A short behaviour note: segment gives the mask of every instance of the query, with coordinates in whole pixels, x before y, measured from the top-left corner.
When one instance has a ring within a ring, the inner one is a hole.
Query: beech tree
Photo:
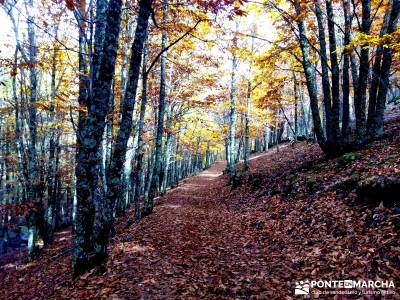
[[[7,21],[4,48],[0,54],[0,231],[1,253],[25,246],[31,259],[56,238],[55,233],[62,227],[69,227],[73,233],[72,258],[74,277],[105,261],[117,218],[129,219],[129,227],[152,213],[158,197],[179,186],[182,180],[209,167],[216,161],[226,161],[226,172],[233,189],[251,168],[250,155],[257,152],[282,151],[281,143],[316,142],[327,156],[335,156],[366,146],[371,140],[383,138],[385,105],[398,99],[399,39],[398,23],[400,6],[399,0],[370,1],[297,0],[286,2],[272,1],[199,1],[145,0],[124,2],[119,0],[75,1],[58,2],[26,0],[0,0],[2,18]],[[10,235],[18,237],[18,245],[11,245]]]

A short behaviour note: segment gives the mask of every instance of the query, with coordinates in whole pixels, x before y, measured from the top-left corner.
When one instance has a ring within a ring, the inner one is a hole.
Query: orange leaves
[[[6,215],[14,217],[27,215],[30,211],[35,210],[37,210],[37,203],[33,202],[34,203],[20,204],[1,204],[0,207],[0,215],[6,216]],[[17,224],[9,224],[9,225],[13,226]]]

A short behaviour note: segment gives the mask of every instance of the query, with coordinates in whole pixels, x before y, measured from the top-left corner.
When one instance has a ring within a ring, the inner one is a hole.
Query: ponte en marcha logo
[[[310,280],[295,281],[295,295],[307,295],[315,293],[336,294],[385,294],[395,294],[394,290],[395,286],[393,280]]]

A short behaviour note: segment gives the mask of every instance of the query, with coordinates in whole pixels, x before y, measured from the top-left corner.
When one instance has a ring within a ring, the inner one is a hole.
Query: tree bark
[[[340,80],[339,67],[337,55],[336,37],[335,30],[335,26],[333,8],[331,0],[326,0],[326,7],[328,19],[329,45],[331,66],[332,88],[331,87],[332,95],[332,127],[332,135],[331,139],[335,144],[340,143],[339,139],[340,137],[340,126],[339,122],[340,106]]]
[[[392,61],[393,55],[392,53],[393,49],[389,47],[384,47],[382,55],[382,62],[379,79],[380,78],[378,87],[379,91],[377,97],[375,117],[373,124],[375,135],[375,137],[381,137],[383,134],[383,127],[384,113],[386,102],[387,92],[389,87],[390,69]],[[389,21],[386,33],[391,34],[396,30],[400,12],[400,0],[393,0]]]
[[[361,45],[361,50],[359,66],[358,88],[355,97],[356,130],[356,142],[359,146],[365,143],[366,135],[366,99],[367,85],[369,69],[369,49],[368,44],[363,44],[365,45]],[[361,32],[365,34],[369,34],[371,25],[371,0],[362,0],[362,25]]]
[[[161,64],[160,87],[160,91],[158,111],[157,132],[156,137],[155,156],[154,167],[149,196],[144,203],[144,207],[143,214],[148,215],[153,211],[154,205],[154,199],[159,191],[160,187],[160,177],[162,158],[162,140],[164,128],[164,119],[166,103],[166,81],[167,53],[165,50],[167,47],[168,38],[168,34],[165,29],[162,34],[162,45]],[[163,21],[164,25],[168,20],[168,16],[169,6],[168,0],[163,0]]]
[[[252,63],[251,61],[250,64],[248,75],[249,76],[247,84],[246,106],[245,115],[245,135],[243,157],[244,155],[244,162],[243,167],[246,172],[249,168],[250,145],[250,132],[249,119],[251,100],[251,92],[252,90],[251,77],[252,67],[251,69]],[[251,51],[254,52],[254,37],[252,37],[251,42]],[[255,31],[254,29],[254,33],[255,35]]]
[[[164,159],[162,176],[161,189],[161,194],[165,194],[167,186],[167,180],[168,178],[170,161],[172,149],[172,131],[171,133],[173,119],[174,109],[174,107],[172,103],[169,108],[167,118],[166,125],[167,129],[167,133],[164,150]]]
[[[143,187],[143,169],[144,147],[143,135],[144,129],[144,120],[146,111],[147,99],[147,74],[146,70],[147,66],[147,50],[146,45],[144,45],[143,52],[142,80],[142,94],[140,111],[140,115],[138,125],[138,148],[136,152],[135,160],[136,164],[134,169],[135,173],[135,192],[134,196],[135,214],[135,221],[138,222],[141,218],[141,209],[140,200],[141,194]]]
[[[103,44],[99,70],[95,76],[92,85],[92,91],[87,109],[87,116],[83,121],[77,132],[77,142],[76,165],[75,173],[76,175],[76,182],[77,202],[74,228],[75,232],[73,247],[73,264],[74,276],[78,276],[87,270],[90,266],[91,259],[94,211],[93,203],[98,175],[97,170],[98,157],[97,154],[103,135],[109,99],[111,91],[111,86],[114,74],[120,28],[122,0],[110,0],[108,7],[105,28],[106,33]]]
[[[350,9],[348,0],[343,0],[342,2],[344,14],[345,27],[344,40],[344,47],[345,47],[343,55],[343,64],[342,87],[342,105],[343,103],[342,110],[342,129],[341,133],[343,139],[347,141],[348,136],[349,132],[350,110],[350,102],[349,104],[350,98],[349,99],[350,91],[350,81],[349,77],[350,59],[350,50],[346,48],[350,43],[351,25],[351,21],[349,13]]]
[[[326,135],[329,143],[332,143],[332,134],[334,130],[332,126],[332,101],[330,84],[329,73],[329,69],[327,55],[327,50],[325,32],[325,28],[323,22],[323,18],[322,11],[320,5],[319,0],[315,0],[315,13],[317,18],[318,30],[318,36],[320,47],[319,51],[321,60],[322,80],[323,97],[324,101],[325,123]]]
[[[303,67],[305,73],[307,86],[310,99],[310,105],[313,119],[314,129],[315,134],[318,142],[321,148],[326,154],[330,154],[330,150],[326,146],[326,142],[322,128],[318,105],[317,89],[315,80],[314,71],[313,67],[310,60],[310,47],[306,35],[306,31],[304,21],[301,16],[301,11],[300,4],[297,0],[294,3],[296,13],[298,16],[297,24],[298,24],[300,46],[302,51],[303,57],[302,63]]]
[[[236,129],[237,115],[236,111],[237,85],[236,81],[237,71],[237,67],[238,63],[236,53],[232,53],[232,60],[231,79],[230,102],[229,116],[228,149],[228,153],[229,157],[228,164],[228,171],[231,185],[233,183],[236,177],[235,159],[236,149],[236,145],[235,141],[236,137]],[[239,24],[236,20],[236,30],[233,42],[233,46],[234,50],[232,51],[236,51],[237,47],[237,33],[239,29]]]
[[[294,107],[294,141],[297,142],[298,134],[298,106],[299,100],[297,86],[298,85],[296,76],[294,71],[291,73],[293,74],[294,90],[294,102],[295,100]]]
[[[369,91],[369,95],[368,99],[369,101],[368,105],[367,128],[369,138],[373,138],[375,133],[374,131],[373,124],[375,119],[378,88],[380,80],[381,66],[383,50],[383,45],[378,45],[374,57],[374,62],[371,73],[371,77]],[[391,11],[391,7],[389,7],[385,13],[384,19],[380,33],[381,39],[386,33],[388,29],[390,15]]]
[[[96,260],[103,260],[107,255],[107,249],[109,234],[113,226],[114,220],[113,216],[115,204],[121,202],[124,191],[121,178],[127,150],[128,141],[131,134],[133,121],[133,115],[135,103],[143,49],[147,34],[148,22],[152,8],[152,0],[141,0],[139,4],[139,13],[137,19],[137,24],[134,41],[133,40],[132,51],[125,95],[122,101],[121,118],[119,129],[116,140],[115,146],[112,153],[111,164],[107,176],[107,190],[106,199],[102,211],[102,218],[101,227],[97,233],[96,240]]]
[[[47,178],[47,185],[48,189],[47,196],[48,200],[47,209],[47,225],[46,236],[44,239],[45,244],[51,242],[52,242],[55,225],[54,219],[55,211],[55,171],[56,173],[55,164],[55,155],[58,139],[55,138],[57,134],[54,129],[51,129],[50,135],[49,148],[49,156]],[[58,50],[56,45],[53,52],[52,70],[51,73],[51,82],[50,103],[49,107],[50,113],[50,122],[55,122],[55,106],[54,104],[56,92],[56,78],[58,55]],[[57,35],[57,29],[56,31],[56,37]]]

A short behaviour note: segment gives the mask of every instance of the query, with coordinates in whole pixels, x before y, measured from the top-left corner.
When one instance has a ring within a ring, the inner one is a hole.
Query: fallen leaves
[[[399,169],[400,150],[396,142],[382,140],[361,151],[357,160],[350,160],[345,167],[339,166],[336,160],[324,160],[317,146],[304,143],[283,147],[278,154],[273,149],[251,161],[250,173],[241,178],[242,185],[234,189],[226,184],[227,177],[217,175],[226,167],[221,161],[201,176],[188,179],[178,187],[159,199],[154,213],[134,226],[127,226],[131,212],[126,213],[128,217],[118,222],[117,233],[110,250],[110,257],[104,269],[96,269],[73,282],[71,278],[71,256],[63,249],[70,247],[71,242],[69,233],[59,234],[54,245],[44,251],[37,260],[29,264],[19,256],[10,257],[0,268],[0,289],[4,292],[0,297],[20,299],[44,298],[49,299],[67,298],[72,299],[94,298],[100,299],[181,298],[234,299],[255,296],[261,299],[293,299],[294,281],[306,279],[348,279],[354,278],[396,280],[400,278],[400,249],[398,232],[394,228],[396,213],[382,205],[370,207],[353,203],[354,195],[347,188],[343,191],[338,183],[344,182],[353,174],[358,174],[358,180],[382,173],[393,172]],[[315,179],[310,189],[307,178]]]

